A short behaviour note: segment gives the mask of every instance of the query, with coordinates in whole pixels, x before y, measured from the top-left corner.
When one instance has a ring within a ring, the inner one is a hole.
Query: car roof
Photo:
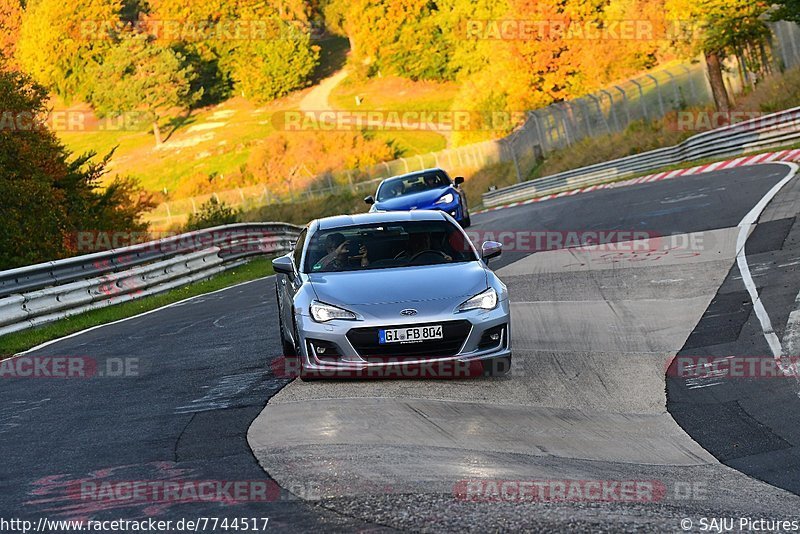
[[[428,210],[412,210],[410,211],[397,211],[375,212],[351,215],[341,215],[323,218],[317,220],[318,228],[322,230],[366,224],[373,224],[414,221],[432,221],[447,220],[442,211]]]
[[[432,172],[441,172],[449,177],[449,174],[441,168],[436,167],[412,172],[405,174],[393,176],[385,179],[381,182],[381,184],[389,180],[404,178],[408,178],[418,176]]]

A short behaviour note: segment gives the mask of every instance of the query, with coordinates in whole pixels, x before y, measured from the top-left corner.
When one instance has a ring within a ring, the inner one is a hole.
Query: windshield
[[[304,271],[313,273],[367,270],[398,267],[431,265],[474,261],[478,259],[467,238],[458,227],[447,221],[409,221],[344,227],[320,231],[314,234],[308,246]]]
[[[383,201],[405,195],[442,187],[450,185],[450,181],[447,175],[441,169],[429,172],[416,174],[409,176],[388,179],[382,183],[377,194],[377,201]]]

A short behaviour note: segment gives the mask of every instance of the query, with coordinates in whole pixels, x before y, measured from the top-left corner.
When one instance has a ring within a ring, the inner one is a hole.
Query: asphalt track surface
[[[681,382],[664,380],[672,356],[702,347],[738,354],[768,354],[753,314],[748,311],[735,263],[737,224],[788,171],[786,165],[764,165],[594,192],[474,216],[474,231],[648,231],[661,236],[701,236],[700,251],[633,255],[568,251],[510,251],[492,265],[509,286],[514,308],[515,363],[509,378],[473,380],[301,383],[275,376],[272,364],[281,356],[272,278],[248,283],[59,341],[25,356],[85,357],[104,371],[124,360],[134,367],[126,376],[61,379],[3,378],[0,389],[0,431],[3,459],[0,469],[0,518],[117,518],[270,517],[269,527],[283,531],[490,530],[680,531],[680,517],[735,516],[798,519],[797,386],[793,380],[754,381],[757,391],[742,390],[740,381],[705,389],[703,399]],[[453,486],[464,479],[657,480],[667,491],[657,502],[463,502],[454,497]],[[763,214],[779,222],[753,232],[754,276],[774,324],[787,325],[800,284],[789,263],[798,256],[793,218],[800,209],[797,178],[783,189]],[[128,501],[75,493],[81,482],[170,481],[271,481],[273,476],[284,488],[268,502]],[[717,307],[736,317],[737,326],[726,329],[712,325]],[[731,436],[739,436],[739,454],[729,453]],[[730,400],[736,396],[754,400],[749,404]]]

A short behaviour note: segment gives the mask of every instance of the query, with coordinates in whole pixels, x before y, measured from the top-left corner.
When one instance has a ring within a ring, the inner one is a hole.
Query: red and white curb
[[[731,160],[718,162],[689,168],[657,173],[617,182],[595,185],[529,199],[524,201],[519,201],[474,212],[474,215],[530,204],[556,198],[574,195],[598,190],[615,188],[638,184],[654,182],[662,180],[745,166],[748,166],[779,161],[786,162],[800,161],[800,149],[794,149],[741,157]]]

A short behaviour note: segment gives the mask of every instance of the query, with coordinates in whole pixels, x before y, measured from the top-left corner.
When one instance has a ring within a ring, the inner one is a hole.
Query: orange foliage
[[[252,151],[246,168],[256,183],[265,184],[275,194],[285,194],[291,190],[303,190],[313,183],[316,177],[323,174],[353,168],[363,168],[398,157],[394,148],[383,140],[369,139],[359,132],[342,131],[332,132],[308,131],[304,132],[277,132],[271,135]]]

